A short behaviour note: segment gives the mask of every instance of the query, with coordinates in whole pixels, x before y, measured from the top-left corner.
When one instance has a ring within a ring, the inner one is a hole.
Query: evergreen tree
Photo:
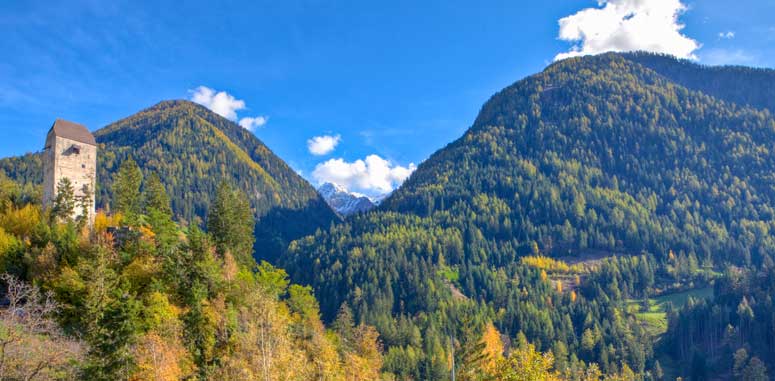
[[[136,364],[131,350],[140,328],[139,319],[141,304],[125,290],[119,288],[111,291],[111,300],[107,302],[101,310],[96,312],[94,324],[88,333],[87,341],[91,344],[87,363],[84,371],[85,379],[98,381],[129,380]]]
[[[218,189],[209,214],[207,224],[208,231],[213,238],[218,253],[222,255],[229,251],[240,264],[251,267],[256,263],[252,256],[255,239],[253,234],[255,223],[247,198],[243,192],[232,187],[224,181]]]
[[[92,194],[91,189],[88,184],[84,184],[81,190],[81,194],[77,198],[77,205],[81,208],[81,212],[79,217],[78,222],[79,227],[84,227],[89,221],[89,216],[92,209],[92,203],[93,201],[91,196]]]
[[[74,213],[75,205],[74,189],[71,182],[68,178],[64,177],[59,180],[57,187],[57,193],[54,200],[51,211],[51,218],[55,221],[70,221]]]
[[[141,211],[141,198],[140,189],[142,181],[142,173],[139,167],[130,155],[121,165],[115,178],[113,185],[113,197],[115,210],[124,214],[131,222]]]
[[[166,190],[159,177],[154,171],[145,181],[143,195],[144,193],[144,206],[146,214],[150,214],[150,211],[155,210],[166,215],[172,216],[172,210],[169,197]]]
[[[152,173],[145,182],[143,195],[145,200],[144,207],[147,221],[155,235],[155,239],[162,253],[167,255],[174,246],[178,239],[177,229],[172,219],[172,212],[169,197],[164,187],[156,173]]]

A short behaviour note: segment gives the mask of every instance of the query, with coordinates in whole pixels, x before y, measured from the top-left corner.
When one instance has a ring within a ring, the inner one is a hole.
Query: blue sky
[[[738,0],[731,7],[729,0],[610,0],[606,2],[566,0],[537,2],[509,1],[196,1],[95,1],[4,1],[0,3],[0,124],[0,157],[39,150],[53,120],[59,117],[83,123],[93,130],[166,99],[196,99],[251,128],[258,138],[314,183],[330,179],[365,193],[378,194],[396,186],[421,160],[461,135],[470,125],[482,104],[496,91],[541,69],[557,57],[635,48],[665,51],[690,57],[706,64],[738,64],[775,67],[775,1]]]

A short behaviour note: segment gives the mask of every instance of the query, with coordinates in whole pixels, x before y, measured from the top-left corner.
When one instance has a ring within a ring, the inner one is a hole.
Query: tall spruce
[[[138,215],[141,211],[141,200],[140,188],[142,181],[142,173],[139,167],[130,155],[121,165],[115,179],[113,186],[114,200],[115,210],[126,215],[128,219]]]
[[[149,214],[151,210],[156,210],[170,216],[172,215],[172,210],[169,197],[166,190],[157,173],[153,172],[148,177],[145,182],[143,196],[144,194],[144,206],[146,214]]]
[[[68,178],[64,177],[59,180],[57,187],[57,192],[51,211],[51,218],[55,221],[67,221],[71,220],[75,209],[75,204],[74,189],[71,182]]]
[[[209,232],[212,236],[219,254],[223,255],[228,252],[242,265],[250,267],[256,266],[252,255],[255,240],[253,232],[255,223],[248,199],[244,193],[223,181],[218,189],[208,217],[207,226]]]

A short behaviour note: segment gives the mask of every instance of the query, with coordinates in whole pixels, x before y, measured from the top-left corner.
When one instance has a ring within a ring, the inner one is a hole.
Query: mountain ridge
[[[163,101],[93,132],[99,145],[96,206],[108,209],[113,175],[126,157],[132,156],[146,175],[153,171],[157,173],[170,194],[173,212],[177,220],[201,226],[206,217],[210,201],[220,180],[232,182],[247,194],[257,219],[257,247],[270,253],[265,256],[278,256],[290,240],[309,234],[338,218],[312,186],[250,132],[198,104],[183,100]],[[42,176],[40,159],[35,153],[21,157],[0,160],[0,167],[12,178],[23,182],[40,183]],[[300,213],[307,217],[298,218]]]
[[[706,284],[718,264],[771,263],[775,241],[768,232],[775,230],[775,154],[769,147],[775,140],[775,119],[768,109],[733,103],[734,94],[711,95],[681,85],[661,73],[616,53],[562,60],[499,91],[485,103],[473,124],[462,136],[434,153],[377,209],[293,243],[284,265],[296,281],[314,286],[325,318],[331,319],[343,302],[354,309],[356,317],[376,326],[390,349],[401,359],[428,343],[411,341],[413,329],[429,340],[446,341],[438,326],[462,324],[450,310],[471,308],[480,319],[492,318],[499,331],[523,335],[547,351],[562,343],[557,352],[600,364],[606,372],[615,372],[611,357],[640,373],[654,362],[654,341],[643,330],[638,316],[630,313],[625,300],[639,300],[678,284]],[[594,256],[595,268],[573,282],[563,283],[561,274],[552,279],[549,262],[561,258],[581,261]],[[704,82],[705,68],[696,66],[682,81],[694,84]],[[471,301],[455,301],[448,284],[464,293]],[[740,83],[756,82],[735,67]],[[775,81],[755,84],[765,94]],[[748,102],[763,102],[767,98],[758,96]]]

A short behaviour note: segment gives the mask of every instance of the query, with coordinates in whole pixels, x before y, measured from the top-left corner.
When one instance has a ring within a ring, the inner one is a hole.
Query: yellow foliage
[[[382,366],[382,359],[378,344],[378,332],[372,326],[360,325],[356,330],[353,346],[354,352],[345,353],[343,356],[343,366],[346,380],[351,381],[363,381],[378,380],[380,375],[380,370]]]
[[[188,353],[177,336],[167,336],[163,337],[153,332],[150,332],[140,337],[134,348],[134,356],[137,363],[137,372],[130,377],[131,381],[149,380],[158,381],[176,381],[182,379],[190,373],[193,368],[193,364]]]
[[[561,281],[557,281],[556,284],[556,290],[558,293],[562,293],[563,291],[563,283]]]
[[[154,261],[154,258],[148,255],[140,255],[136,257],[123,269],[122,276],[129,280],[130,284],[139,289],[149,285],[151,283],[158,271],[158,267]]]
[[[575,266],[571,266],[563,261],[540,255],[534,256],[526,256],[521,258],[521,264],[550,272],[561,273],[570,273],[577,272],[580,270]]]
[[[4,257],[7,253],[14,249],[18,247],[20,243],[16,237],[8,233],[0,226],[0,257]]]
[[[15,235],[18,237],[29,237],[34,228],[41,222],[41,212],[39,207],[28,204],[21,208],[10,207],[6,208],[5,212],[0,215],[0,225],[5,231]]]
[[[179,322],[178,318],[180,314],[180,309],[176,306],[170,303],[167,294],[156,291],[149,294],[146,299],[146,306],[144,313],[147,326],[152,330],[158,330],[162,332],[166,332],[175,331],[179,326]]]
[[[575,291],[571,291],[570,296],[571,302],[575,302],[577,299],[577,295]]]
[[[95,216],[93,228],[96,233],[101,233],[106,231],[110,227],[117,227],[120,225],[122,218],[122,214],[118,213],[111,215],[106,215],[103,211],[99,211]]]
[[[504,345],[501,339],[501,334],[491,322],[486,325],[483,335],[482,340],[484,344],[484,348],[483,351],[486,357],[483,367],[486,372],[494,372],[498,363],[503,360]]]
[[[512,351],[506,359],[499,361],[495,371],[493,375],[495,379],[502,381],[561,381],[559,373],[553,370],[554,358],[551,353],[543,354],[535,350],[534,345],[528,344],[523,347],[518,348]]]
[[[138,229],[141,235],[144,239],[151,239],[151,240],[155,237],[155,233],[148,227],[144,226],[140,226]]]

